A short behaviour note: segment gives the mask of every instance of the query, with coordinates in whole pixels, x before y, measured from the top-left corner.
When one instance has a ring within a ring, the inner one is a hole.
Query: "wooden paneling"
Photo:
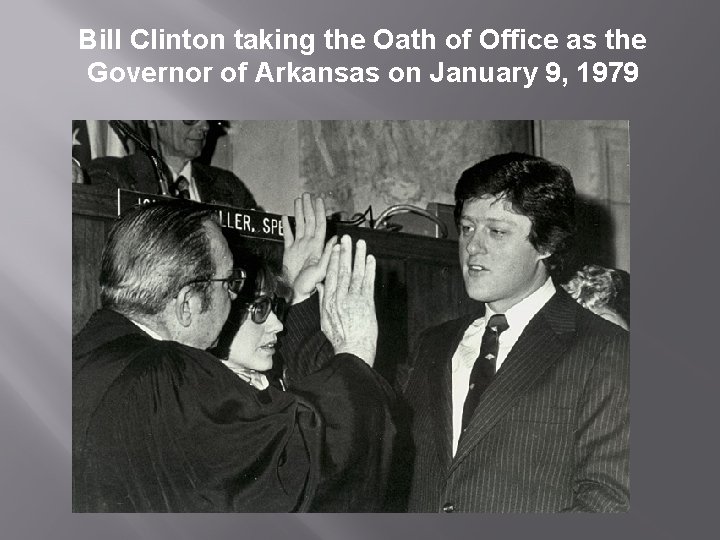
[[[73,335],[83,327],[89,317],[100,305],[100,299],[98,283],[101,255],[110,224],[114,221],[117,205],[115,192],[91,186],[73,184],[72,248],[72,329]]]

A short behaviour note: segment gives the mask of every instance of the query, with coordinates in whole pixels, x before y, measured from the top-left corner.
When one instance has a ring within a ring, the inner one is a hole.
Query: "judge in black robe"
[[[381,377],[356,356],[349,354],[334,355],[319,330],[316,298],[294,305],[288,316],[284,354],[290,387],[286,393],[272,386],[260,391],[243,381],[211,354],[176,342],[155,340],[125,317],[111,310],[98,311],[73,341],[73,510],[77,512],[218,512],[377,511],[382,509],[394,430],[389,411],[392,393]]]

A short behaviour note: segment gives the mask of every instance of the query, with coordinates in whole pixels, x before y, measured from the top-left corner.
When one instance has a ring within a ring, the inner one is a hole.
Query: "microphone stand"
[[[157,153],[150,145],[137,135],[133,129],[122,121],[116,120],[110,120],[108,125],[122,137],[131,139],[151,160],[161,194],[165,196],[170,196],[167,180],[164,173],[160,158]]]

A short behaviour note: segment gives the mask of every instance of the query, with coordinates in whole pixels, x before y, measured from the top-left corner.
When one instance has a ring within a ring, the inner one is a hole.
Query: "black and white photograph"
[[[718,4],[709,1],[365,0],[26,0],[5,9],[2,53],[4,110],[0,337],[0,537],[4,540],[517,540],[691,540],[714,536],[718,469],[717,267],[717,174]]]
[[[630,508],[630,120],[99,120],[72,120],[72,511],[76,513],[235,512],[491,513],[628,512]]]

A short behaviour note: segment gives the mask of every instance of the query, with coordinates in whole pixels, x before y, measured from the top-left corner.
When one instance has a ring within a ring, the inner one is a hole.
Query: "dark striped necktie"
[[[190,184],[187,178],[181,175],[177,179],[172,186],[172,195],[178,198],[185,199],[189,200],[191,198],[190,193]]]
[[[497,314],[490,317],[483,335],[479,355],[474,364],[470,376],[468,393],[464,403],[462,421],[462,430],[465,430],[476,408],[482,394],[488,386],[495,374],[500,334],[509,328],[505,315]]]

